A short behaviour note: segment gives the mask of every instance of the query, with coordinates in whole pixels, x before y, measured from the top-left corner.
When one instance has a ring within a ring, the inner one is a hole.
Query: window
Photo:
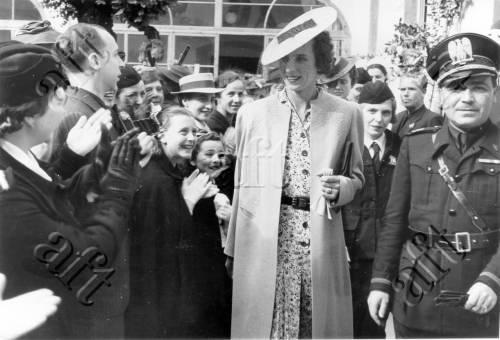
[[[200,1],[194,2],[180,1],[175,5],[173,5],[171,9],[173,17],[173,24],[176,25],[201,26],[214,26],[215,7],[213,1]]]
[[[292,20],[301,14],[315,7],[322,6],[317,0],[278,0],[268,13],[272,0],[225,0],[223,4],[223,27],[230,27],[277,28],[282,28]],[[267,20],[266,24],[266,15],[268,15]]]
[[[41,20],[41,18],[40,14],[33,4],[30,0],[15,0],[14,3],[14,19],[21,20]]]
[[[5,1],[5,0],[4,1],[0,1],[0,19],[11,19],[12,15],[12,1],[10,0]]]
[[[239,35],[220,35],[219,62],[219,70],[222,71],[234,68],[240,69],[246,72],[254,73],[257,69],[262,49],[263,51],[264,38],[263,36]]]
[[[142,34],[128,34],[128,45],[127,58],[127,62],[134,63],[139,63],[139,58],[140,48],[143,42],[147,41],[146,37]],[[161,39],[164,45],[163,59],[157,61],[157,63],[166,63],[166,53],[168,46],[168,36],[161,36]],[[120,42],[118,42],[118,43],[120,47]]]
[[[191,47],[185,59],[184,60],[184,64],[188,65],[199,64],[204,68],[208,67],[212,68],[214,63],[214,37],[181,36],[179,35],[175,37],[175,57],[179,56],[186,46],[190,45]]]

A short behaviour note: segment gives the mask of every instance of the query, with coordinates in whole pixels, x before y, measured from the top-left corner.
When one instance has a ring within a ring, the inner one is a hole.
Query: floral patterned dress
[[[281,205],[278,234],[278,255],[275,300],[274,305],[271,338],[283,339],[312,338],[312,302],[310,230],[310,211],[296,209],[288,205]],[[310,196],[311,162],[310,154],[309,131],[311,119],[310,108],[306,112],[304,120],[302,122],[286,94],[286,89],[279,93],[282,104],[290,106],[291,116],[285,158],[283,182],[283,193],[288,196]]]

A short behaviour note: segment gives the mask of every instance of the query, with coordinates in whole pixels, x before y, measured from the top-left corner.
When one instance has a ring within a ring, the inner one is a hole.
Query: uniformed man
[[[352,202],[343,207],[342,211],[346,243],[350,257],[350,270],[353,304],[354,338],[385,338],[384,328],[377,325],[370,317],[366,301],[369,291],[373,260],[375,254],[377,237],[380,233],[381,221],[389,196],[391,188],[391,182],[401,141],[399,137],[387,128],[390,123],[394,121],[395,115],[396,102],[392,92],[386,83],[378,81],[370,82],[363,86],[359,98],[364,124],[363,172],[365,179],[365,184],[361,190],[356,193]]]
[[[397,134],[402,138],[411,131],[425,127],[438,126],[442,125],[443,117],[427,108],[424,103],[424,99],[427,85],[427,80],[424,75],[410,74],[405,74],[400,77],[399,84],[400,98],[405,110],[397,114],[396,121],[392,127],[392,131]]]
[[[446,117],[442,128],[429,128],[414,132],[403,140],[392,186],[398,189],[391,192],[384,218],[383,229],[379,239],[368,301],[371,316],[378,323],[382,323],[388,312],[391,293],[395,292],[393,309],[396,337],[406,338],[429,337],[499,337],[499,318],[497,298],[500,291],[500,254],[498,250],[498,238],[500,211],[499,185],[500,181],[500,134],[498,128],[489,119],[494,104],[497,87],[497,73],[500,66],[500,46],[484,35],[462,33],[447,38],[430,51],[427,61],[427,72],[442,90],[442,105]]]

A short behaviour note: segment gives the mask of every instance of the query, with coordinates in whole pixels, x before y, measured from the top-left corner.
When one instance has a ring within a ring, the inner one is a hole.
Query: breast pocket
[[[417,206],[427,206],[433,204],[437,204],[436,200],[438,195],[436,194],[438,188],[441,188],[442,184],[442,179],[438,172],[438,168],[436,164],[428,163],[419,163],[415,162],[410,164],[412,199],[412,205]]]
[[[499,192],[500,188],[500,164],[492,164],[476,162],[470,174],[469,182],[470,184],[466,194],[472,201],[473,206],[476,208],[481,216],[488,217],[496,219],[500,212]],[[495,220],[495,224],[499,223]]]

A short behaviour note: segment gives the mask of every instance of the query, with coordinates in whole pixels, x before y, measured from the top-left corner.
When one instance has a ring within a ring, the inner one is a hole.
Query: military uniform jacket
[[[390,292],[394,287],[395,297],[393,313],[396,319],[408,327],[443,332],[444,337],[459,336],[498,336],[498,305],[486,317],[467,311],[461,307],[436,307],[433,299],[443,290],[466,292],[476,280],[485,283],[498,293],[500,289],[500,258],[496,231],[499,227],[500,209],[500,173],[499,130],[492,123],[487,126],[483,135],[462,156],[458,151],[446,121],[443,127],[436,132],[414,133],[403,140],[393,180],[392,190],[384,218],[382,232],[379,238],[372,279],[371,288]],[[438,172],[439,166],[437,160],[438,155],[442,155],[449,171],[474,208],[485,222],[489,230],[482,241],[470,218],[454,196]],[[460,253],[455,251],[456,245],[452,237],[443,238],[429,235],[452,234],[466,232],[471,234],[472,252]]]
[[[351,261],[362,260],[373,260],[375,254],[377,239],[381,226],[381,221],[389,196],[392,178],[395,167],[401,141],[397,135],[388,130],[385,130],[386,140],[385,150],[381,160],[380,171],[376,173],[369,150],[364,145],[363,156],[363,169],[366,182],[362,189],[356,193],[353,201],[342,208],[342,212],[346,241]]]
[[[402,138],[412,131],[426,127],[441,126],[443,121],[443,116],[440,115],[430,110],[423,104],[421,107],[412,113],[407,110],[402,111],[396,115],[396,121],[393,125],[391,130]]]

